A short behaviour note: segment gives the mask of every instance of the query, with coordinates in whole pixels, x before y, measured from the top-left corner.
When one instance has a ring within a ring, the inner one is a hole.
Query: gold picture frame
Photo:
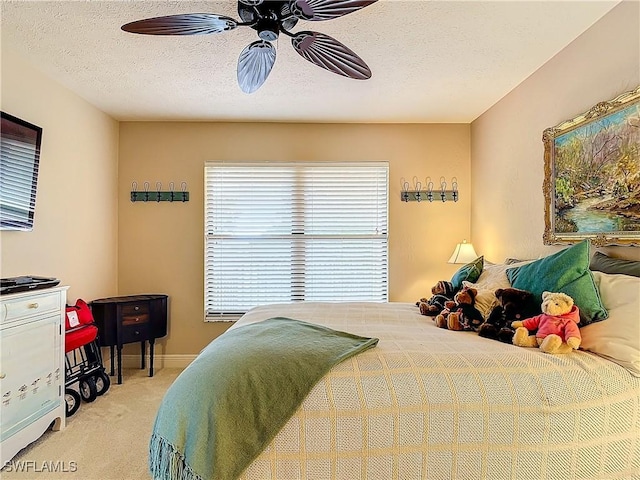
[[[595,246],[619,245],[624,246],[640,246],[640,85],[633,90],[622,94],[612,100],[598,103],[585,113],[543,131],[544,155],[544,175],[543,192],[545,199],[545,230],[543,240],[545,245],[571,244],[589,238]]]

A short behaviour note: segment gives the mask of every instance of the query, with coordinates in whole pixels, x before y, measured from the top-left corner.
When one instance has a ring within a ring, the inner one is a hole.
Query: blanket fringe
[[[158,435],[152,434],[149,446],[149,468],[151,475],[154,480],[203,480],[200,476],[194,472],[186,462],[185,457],[179,452],[177,448]]]

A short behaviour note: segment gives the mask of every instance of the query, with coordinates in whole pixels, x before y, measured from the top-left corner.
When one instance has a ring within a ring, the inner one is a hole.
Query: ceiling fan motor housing
[[[279,32],[279,24],[277,20],[272,18],[260,18],[258,22],[254,28],[258,31],[258,35],[262,40],[269,41],[274,41],[278,38]]]
[[[258,32],[258,36],[263,40],[268,41],[276,41],[282,28],[287,30],[295,26],[298,20],[290,15],[289,0],[270,0],[250,5],[251,0],[242,0],[238,2],[238,13],[244,22],[254,22],[250,27]]]

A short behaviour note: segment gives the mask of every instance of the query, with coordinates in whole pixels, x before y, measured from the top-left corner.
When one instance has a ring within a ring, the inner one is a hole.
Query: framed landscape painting
[[[589,238],[595,246],[616,245],[640,245],[640,86],[633,90],[622,94],[612,100],[598,103],[587,112],[543,132],[545,168],[543,191],[545,198],[545,222],[544,245],[572,243]]]

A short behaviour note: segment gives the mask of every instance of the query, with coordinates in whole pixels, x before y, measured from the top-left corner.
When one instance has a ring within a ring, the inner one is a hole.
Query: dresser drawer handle
[[[6,378],[6,374],[5,373],[1,373],[0,375],[0,379],[2,379]]]
[[[138,311],[136,310],[139,310],[140,307],[139,306],[135,306],[134,309],[134,310]]]
[[[28,308],[33,309],[37,309],[39,306],[39,304],[34,302],[35,303],[30,303],[28,306]]]

